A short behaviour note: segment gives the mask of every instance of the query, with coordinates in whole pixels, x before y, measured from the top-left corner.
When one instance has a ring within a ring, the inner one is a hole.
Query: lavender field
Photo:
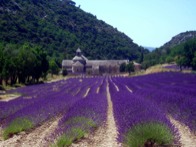
[[[61,80],[56,82],[24,87],[8,91],[8,93],[19,93],[22,95],[16,99],[6,102],[0,101],[0,146],[82,146],[132,146],[130,147],[163,145],[170,146],[194,146],[196,143],[196,74],[186,74],[174,72],[165,72],[133,77],[109,76],[101,77],[86,77],[70,78],[66,80]],[[181,134],[181,129],[173,122],[177,122],[188,130],[190,136],[186,136],[186,133]],[[182,134],[191,140],[183,140]]]

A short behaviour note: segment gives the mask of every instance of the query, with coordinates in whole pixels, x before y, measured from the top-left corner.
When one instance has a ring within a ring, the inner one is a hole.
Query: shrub
[[[58,138],[60,139],[58,139],[56,144],[54,145],[53,146],[53,147],[57,146],[58,147],[66,147],[71,145],[73,140],[65,134],[64,134],[60,137]]]
[[[150,143],[153,147],[153,145],[164,145],[173,143],[173,136],[170,130],[165,125],[158,123],[154,123],[150,122],[150,123],[139,124],[131,128],[126,135],[125,138],[124,144],[127,146],[134,147],[144,146],[147,144],[149,145]]]
[[[65,147],[66,147],[72,144],[72,142],[73,142],[82,138],[86,135],[85,134],[89,133],[89,132],[91,129],[96,127],[96,123],[91,119],[83,117],[75,117],[71,118],[65,122],[66,129],[65,133],[58,138],[55,145],[52,146]]]
[[[3,132],[3,137],[5,140],[13,136],[13,135],[25,130],[29,129],[33,127],[33,123],[29,120],[25,118],[18,118],[14,120],[5,128],[5,130]]]
[[[66,68],[62,70],[62,75],[64,76],[68,75],[68,73],[66,69]]]

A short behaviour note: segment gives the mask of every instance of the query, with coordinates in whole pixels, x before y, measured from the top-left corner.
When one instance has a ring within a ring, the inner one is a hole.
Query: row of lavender
[[[136,126],[140,124],[155,122],[166,125],[172,133],[174,137],[175,135],[177,141],[178,135],[176,131],[169,121],[167,116],[170,115],[181,122],[185,123],[192,131],[196,131],[196,112],[195,114],[196,106],[196,75],[192,74],[186,74],[169,72],[167,73],[159,73],[148,75],[135,77],[131,78],[117,77],[113,77],[110,81],[110,87],[114,108],[114,112],[120,133],[119,137],[120,141],[124,141],[126,137],[129,129],[132,129]]]
[[[100,78],[99,77],[100,81],[96,82],[96,84],[92,86],[88,94],[85,98],[78,101],[65,113],[59,123],[57,128],[52,136],[54,144],[58,146],[68,146],[73,142],[79,139],[84,137],[86,133],[87,134],[92,131],[96,128],[105,124],[107,112],[107,107],[106,82],[107,78]]]
[[[169,144],[173,143],[178,140],[178,135],[175,129],[170,122],[167,117],[164,111],[158,107],[158,106],[144,98],[138,95],[134,94],[134,92],[129,91],[124,84],[118,84],[117,82],[113,82],[117,79],[112,78],[109,83],[110,87],[110,91],[113,103],[114,113],[114,115],[119,133],[119,137],[118,140],[127,146],[144,146],[144,144],[149,142],[153,147],[154,143],[161,145]],[[126,80],[130,80],[127,77]],[[117,85],[118,89],[116,87]]]
[[[30,128],[35,127],[40,124],[60,114],[64,114],[66,112],[79,100],[83,99],[84,95],[88,88],[93,87],[93,85],[97,85],[101,79],[94,79],[90,78],[87,80],[83,79],[71,78],[73,79],[64,80],[48,84],[43,84],[39,85],[20,88],[9,92],[17,92],[23,94],[19,98],[8,102],[0,102],[0,110],[1,116],[0,114],[1,119],[0,123],[6,128],[4,132],[4,138],[7,139],[13,134],[23,130],[18,126],[19,130],[15,130],[19,123],[23,122],[23,125],[29,125]],[[29,129],[28,127],[25,129]]]
[[[171,115],[176,119],[182,122],[188,126],[194,133],[196,130],[196,112],[195,114],[196,106],[196,75],[194,74],[187,74],[172,72],[168,72],[164,73],[159,73],[143,76],[131,78],[130,80],[125,79],[121,78],[118,79],[118,82],[123,83],[133,90],[134,93],[154,102],[167,112],[167,113]]]

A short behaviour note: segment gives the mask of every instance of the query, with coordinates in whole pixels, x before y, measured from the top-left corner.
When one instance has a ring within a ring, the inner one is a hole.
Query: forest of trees
[[[178,45],[167,48],[161,47],[163,48],[159,48],[146,55],[145,54],[144,60],[142,64],[144,68],[147,68],[156,64],[170,63],[174,62],[178,64],[182,70],[182,67],[190,67],[194,70],[196,70],[196,38],[193,38]]]
[[[123,33],[101,20],[99,20],[93,15],[84,11],[78,7],[74,1],[68,0],[1,0],[0,7],[0,76],[0,86],[3,81],[7,84],[14,84],[18,81],[20,83],[33,83],[38,82],[40,78],[44,78],[48,72],[55,74],[59,73],[59,69],[61,68],[61,63],[63,59],[72,59],[75,54],[75,50],[80,47],[87,58],[95,60],[98,59],[127,59],[131,61],[141,62],[144,69],[156,64],[174,62],[178,63],[180,67],[185,66],[196,69],[196,38],[187,42],[171,48],[159,48],[150,53],[147,49],[137,45],[133,40]]]
[[[0,30],[1,28],[0,40],[5,43],[22,44],[26,42],[37,45],[41,46],[43,50],[45,50],[50,57],[54,57],[59,64],[63,59],[71,59],[75,55],[75,51],[79,46],[83,51],[84,55],[89,59],[122,59],[137,60],[141,59],[141,55],[148,53],[148,51],[134,43],[132,39],[127,36],[123,33],[114,28],[103,21],[98,19],[93,15],[82,10],[74,5],[74,3],[68,0],[62,0],[64,1],[56,0],[13,0],[11,1],[3,0],[0,4]]]
[[[83,50],[84,55],[89,59],[124,59],[135,60],[139,62],[143,62],[143,56],[148,53],[148,51],[134,43],[132,39],[103,21],[97,19],[94,15],[85,12],[78,7],[77,7],[75,2],[70,0],[24,0],[1,0],[0,7],[0,31],[1,29],[0,38],[0,85],[4,82],[13,85],[18,81],[20,83],[34,83],[39,81],[39,79],[45,77],[48,72],[52,74],[58,74],[61,67],[61,63],[63,59],[72,59],[75,54],[75,50],[79,47]]]
[[[46,75],[49,68],[49,62],[48,62],[46,53],[41,49],[41,47],[35,45],[31,45],[27,43],[25,43],[22,45],[10,44],[6,44],[0,43],[0,84],[1,86],[3,81],[7,86],[7,84],[12,85],[17,83],[15,82],[26,84],[33,83],[37,83],[42,76],[43,79]]]

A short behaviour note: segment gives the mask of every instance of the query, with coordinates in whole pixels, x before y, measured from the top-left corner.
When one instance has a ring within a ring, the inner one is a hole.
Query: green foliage
[[[51,59],[49,63],[49,70],[52,75],[54,75],[52,74],[58,75],[60,69],[59,68],[55,60],[56,59]]]
[[[96,127],[96,126],[95,122],[91,119],[83,117],[73,117],[75,118],[70,118],[67,122],[66,120],[65,126],[69,126],[65,133],[58,138],[54,146],[62,147],[66,147],[72,144],[73,142],[82,138],[86,135],[85,134],[89,133],[89,132],[91,129]]]
[[[32,128],[33,127],[33,123],[29,120],[25,118],[18,118],[14,120],[4,129],[3,133],[3,137],[5,140],[13,136],[13,135],[18,133]]]
[[[168,128],[168,127],[162,124],[158,123],[151,123],[153,122],[149,123],[139,124],[135,126],[129,130],[125,137],[124,143],[126,146],[135,147],[144,146],[145,143],[150,142],[155,144],[156,142],[156,145],[161,145],[172,144],[174,138],[171,132]]]
[[[181,68],[184,67],[192,67],[193,70],[196,70],[195,64],[195,60],[196,44],[196,38],[193,38],[175,46],[169,47],[171,48],[166,48],[162,47],[155,50],[150,53],[145,55],[144,58],[142,65],[145,69],[156,64],[160,64],[167,63],[176,62]]]
[[[130,74],[132,72],[134,72],[134,66],[133,62],[129,62],[126,66],[126,71]]]
[[[65,67],[62,72],[62,75],[65,76],[68,74],[67,69]]]
[[[195,51],[194,56],[191,63],[192,65],[193,70],[196,70],[196,53]]]
[[[120,66],[120,72],[125,72],[126,70],[126,63],[122,63]]]
[[[187,67],[192,67],[193,70],[196,70],[195,66],[195,62],[196,46],[196,39],[192,39],[184,43],[179,45],[174,48],[173,49],[172,55],[175,56],[176,61],[179,66],[182,67],[182,66]],[[179,54],[176,54],[177,53]]]
[[[64,134],[61,136],[59,138],[54,146],[61,147],[67,147],[71,145],[73,141],[81,139],[86,133],[85,131],[80,128],[72,128],[69,133],[73,135],[68,135]]]
[[[0,64],[1,62],[0,71],[0,81],[4,80],[7,85],[9,80],[11,85],[16,84],[17,80],[20,83],[30,83],[39,82],[40,78],[45,76],[47,72],[49,67],[49,63],[48,63],[46,54],[40,47],[36,45],[32,45],[28,43],[20,44],[8,44],[0,43]]]
[[[73,141],[72,138],[68,137],[67,135],[63,134],[64,135],[60,136],[55,145],[52,146],[55,147],[67,147],[71,145]]]
[[[4,1],[1,5],[3,9],[0,12],[0,40],[6,44],[8,43],[21,44],[27,42],[41,46],[43,50],[47,51],[47,53],[50,57],[54,57],[59,63],[64,59],[70,59],[75,55],[75,50],[79,47],[83,50],[86,57],[90,59],[121,59],[138,60],[142,61],[143,57],[143,53],[146,53],[146,50],[134,43],[128,36],[102,21],[101,20],[97,20],[96,16],[85,12],[79,8],[74,5],[74,3],[69,4],[64,1],[56,0],[30,0],[32,1],[17,0],[16,2],[10,1]]]
[[[74,124],[72,125],[76,124],[74,125],[82,123],[81,124],[83,125],[80,125],[84,128],[88,128],[87,129],[92,127],[96,127],[96,123],[91,119],[83,117],[79,116],[81,117],[77,116],[79,117],[75,117],[68,120],[65,125]]]

